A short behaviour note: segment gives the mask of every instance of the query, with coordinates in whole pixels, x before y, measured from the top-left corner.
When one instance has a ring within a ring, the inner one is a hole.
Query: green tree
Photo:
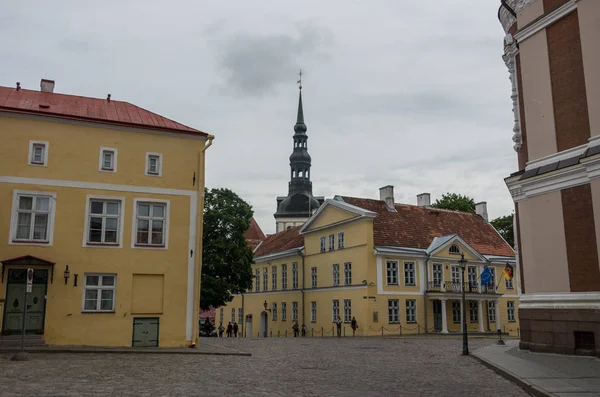
[[[441,199],[437,199],[432,205],[432,207],[436,208],[459,211],[473,213],[475,213],[475,202],[472,198],[467,196],[454,193],[446,193],[448,194],[443,194]]]
[[[200,305],[203,310],[207,310],[211,307],[220,307],[232,300],[232,295],[244,292],[252,287],[252,270],[253,254],[246,241],[244,234],[249,227],[253,212],[252,207],[231,190],[227,189],[205,189],[204,227],[203,236],[203,263],[202,268]]]
[[[514,237],[513,220],[514,214],[505,216],[499,217],[491,221],[490,223],[508,243],[512,247],[514,248]]]

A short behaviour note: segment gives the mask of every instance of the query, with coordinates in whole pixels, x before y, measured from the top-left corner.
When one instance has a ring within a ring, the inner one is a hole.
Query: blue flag
[[[484,285],[488,284],[492,281],[492,277],[491,270],[488,268],[490,267],[485,267],[485,268],[481,274],[480,278],[481,280],[481,284]]]

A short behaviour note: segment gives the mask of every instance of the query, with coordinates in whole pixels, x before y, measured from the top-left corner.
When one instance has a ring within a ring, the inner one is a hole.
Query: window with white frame
[[[412,286],[416,285],[415,282],[415,266],[414,262],[404,262],[404,282],[406,286]]]
[[[332,267],[332,285],[335,286],[339,286],[339,281],[340,277],[339,270],[339,264],[333,264]]]
[[[87,237],[88,244],[101,244],[114,245],[119,244],[121,208],[121,200],[103,199],[97,199],[91,198],[89,204],[89,211]]]
[[[315,301],[311,301],[311,322],[316,322],[317,314],[317,302]]]
[[[505,288],[508,289],[514,289],[514,284],[513,279],[507,280],[509,279],[505,279]]]
[[[514,301],[507,301],[507,309],[508,321],[510,322],[514,322],[516,321],[515,314],[515,305]]]
[[[84,293],[84,300],[83,311],[88,312],[113,312],[115,307],[115,298],[116,276],[114,275],[102,274],[85,274]]]
[[[335,236],[334,234],[330,234],[329,237],[329,251],[333,251],[335,248]]]
[[[224,309],[222,308],[220,308],[220,323],[222,324],[224,320]]]
[[[345,299],[344,302],[344,322],[350,322],[352,317],[351,310],[351,300],[349,299]]]
[[[117,150],[112,148],[106,148],[102,147],[100,150],[99,167],[99,171],[117,172]]]
[[[398,285],[398,261],[386,261],[387,283],[387,285]]]
[[[263,291],[267,291],[268,289],[268,268],[264,267],[266,268],[263,268]]]
[[[282,276],[281,280],[282,284],[282,290],[287,290],[287,264],[282,264]]]
[[[478,309],[477,302],[473,301],[469,301],[469,314],[470,322],[472,322],[473,323],[478,321]]]
[[[236,313],[235,308],[232,308],[231,311],[231,323],[235,323],[235,317]]]
[[[48,142],[36,141],[30,141],[29,152],[28,165],[44,166],[48,166],[48,146],[49,146]]]
[[[389,323],[398,323],[400,322],[399,311],[399,300],[397,299],[389,299],[388,302],[388,317]]]
[[[151,176],[162,176],[162,154],[158,153],[147,153],[146,156],[147,161],[146,162],[146,175]]]
[[[487,285],[493,288],[495,288],[496,282],[495,284],[496,276],[496,271],[495,267],[491,266],[489,266],[489,267],[491,274],[491,280],[489,284]]]
[[[326,250],[326,240],[324,236],[321,236],[320,239],[320,252],[325,252]]]
[[[338,249],[343,249],[345,245],[344,236],[344,232],[338,232]]]
[[[286,321],[287,319],[287,306],[286,302],[282,302],[281,305],[281,319],[282,321]]]
[[[417,322],[416,311],[416,300],[406,300],[406,322],[409,323],[415,323]]]
[[[298,302],[292,302],[292,321],[297,322],[298,320]]]
[[[293,262],[292,265],[292,289],[296,290],[297,288],[298,290],[298,264],[297,262]]]
[[[255,292],[260,292],[260,269],[257,269],[255,273]]]
[[[238,311],[238,323],[241,324],[243,323],[243,312],[242,308],[239,308]]]
[[[460,301],[455,300],[453,301],[452,302],[452,306],[453,322],[456,323],[460,323],[461,321],[461,306]]]
[[[352,264],[349,262],[348,262],[344,264],[344,275],[345,285],[348,286],[352,285]]]
[[[167,203],[145,202],[136,202],[136,245],[143,246],[147,246],[164,247],[166,240]]]
[[[460,254],[460,250],[458,246],[456,245],[452,245],[449,249],[449,253],[452,254]]]
[[[467,269],[467,278],[469,289],[469,290],[476,289],[477,281],[478,277],[477,272],[477,267],[475,266],[468,266]]]
[[[274,302],[272,304],[272,320],[275,321],[277,320],[277,304],[278,303]]]
[[[451,279],[452,283],[459,283],[460,285],[461,279],[461,271],[460,267],[456,265],[452,265],[451,268]]]
[[[277,268],[276,266],[272,266],[272,290],[275,291],[277,290]]]
[[[332,322],[336,322],[338,317],[340,316],[340,305],[339,300],[333,300],[332,303]]]
[[[311,270],[311,284],[312,288],[316,288],[317,286],[317,269],[316,267],[312,267]]]
[[[52,219],[54,215],[54,202],[55,194],[47,195],[34,193],[20,192],[15,192],[13,203],[13,210],[11,238],[13,242],[26,242],[49,243],[52,232],[51,229]]]
[[[439,263],[433,263],[432,266],[432,274],[433,286],[438,287],[440,287],[442,283],[443,279],[443,265]]]
[[[489,301],[487,302],[488,310],[488,318],[490,322],[492,322],[496,321],[496,302],[494,301]]]

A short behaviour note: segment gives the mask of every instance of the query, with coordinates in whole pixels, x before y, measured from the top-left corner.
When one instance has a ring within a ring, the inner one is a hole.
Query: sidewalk
[[[471,354],[481,362],[501,375],[517,384],[533,396],[570,397],[600,397],[600,359],[594,357],[568,356],[520,351],[518,348],[519,340],[507,340],[505,346],[492,345],[477,350]]]
[[[25,347],[26,353],[102,353],[125,354],[185,354],[208,355],[233,356],[251,356],[251,353],[243,352],[228,347],[216,345],[205,341],[203,337],[196,348],[177,347],[173,348],[149,347],[105,347],[83,346],[35,346]],[[0,354],[20,352],[20,347],[0,347]]]

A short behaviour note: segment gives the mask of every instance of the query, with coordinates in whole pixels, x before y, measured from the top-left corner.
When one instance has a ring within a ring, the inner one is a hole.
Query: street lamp
[[[466,307],[465,284],[465,270],[467,262],[464,257],[464,253],[461,253],[461,258],[459,261],[459,265],[462,270],[462,314],[463,338],[463,350],[462,355],[469,355],[468,344],[467,326],[466,315],[467,307]]]

